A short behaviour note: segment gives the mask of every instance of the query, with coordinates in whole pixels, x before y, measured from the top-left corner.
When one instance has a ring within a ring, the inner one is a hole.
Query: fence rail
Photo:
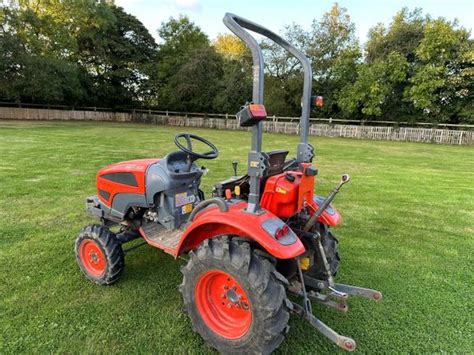
[[[83,110],[58,108],[8,107],[0,104],[0,119],[11,120],[72,120],[95,121],[136,122],[187,127],[198,127],[218,129],[239,130],[249,129],[239,127],[233,115],[226,114],[192,113],[140,109],[120,112],[95,109]],[[446,124],[435,127],[418,126],[414,127],[392,126],[375,126],[368,122],[360,125],[360,121],[319,118],[312,118],[310,124],[310,135],[320,136],[402,141],[434,143],[443,144],[472,145],[474,141],[474,125],[450,125]],[[263,124],[264,131],[276,133],[298,134],[300,129],[299,118],[270,116]],[[382,123],[391,121],[377,121]]]

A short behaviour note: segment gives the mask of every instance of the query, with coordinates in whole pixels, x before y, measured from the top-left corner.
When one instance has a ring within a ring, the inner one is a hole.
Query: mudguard
[[[341,222],[341,216],[335,207],[331,203],[318,219],[318,221],[329,226],[338,226]],[[321,196],[314,196],[313,203],[309,206],[312,211],[311,215],[318,209],[325,199],[325,197]]]
[[[213,206],[208,208],[197,214],[193,222],[188,226],[182,235],[176,251],[177,256],[185,252],[195,249],[200,243],[206,239],[222,235],[235,235],[250,239],[256,242],[260,245],[270,254],[276,258],[281,259],[291,259],[303,253],[305,249],[299,238],[290,229],[287,236],[277,240],[274,233],[281,226],[285,226],[285,223],[275,215],[265,210],[258,214],[253,214],[246,212],[247,203],[243,201],[229,204],[229,210],[226,212],[221,212],[219,208]]]

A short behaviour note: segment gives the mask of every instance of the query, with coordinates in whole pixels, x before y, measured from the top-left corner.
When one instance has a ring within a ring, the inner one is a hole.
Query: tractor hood
[[[140,173],[143,175],[151,164],[157,163],[160,159],[141,159],[125,161],[112,164],[102,168],[97,173],[97,177],[101,176],[105,174],[125,172]]]
[[[128,194],[143,195],[142,199],[144,200],[145,190],[145,176],[149,167],[159,161],[159,159],[140,159],[121,162],[109,165],[99,170],[96,175],[97,191],[100,201],[111,208],[113,199],[116,194]]]

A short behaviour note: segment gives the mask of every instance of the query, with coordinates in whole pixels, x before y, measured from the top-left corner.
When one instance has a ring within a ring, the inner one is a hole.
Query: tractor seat
[[[189,178],[193,177],[201,173],[201,171],[196,164],[192,163],[190,171],[187,171],[189,166],[188,165],[188,159],[187,154],[181,151],[177,151],[168,154],[164,159],[164,165],[168,171],[171,177],[180,179]]]
[[[288,150],[275,150],[266,153],[268,156],[269,167],[265,177],[267,177],[282,173],[286,158],[289,152]]]

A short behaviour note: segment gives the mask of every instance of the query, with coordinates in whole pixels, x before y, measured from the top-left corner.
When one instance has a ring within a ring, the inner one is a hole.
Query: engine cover
[[[149,166],[158,162],[160,159],[140,159],[121,162],[104,167],[97,172],[96,179],[97,193],[101,204],[111,208],[113,202],[118,195],[123,194],[141,195],[142,204],[146,207],[146,204],[143,198],[145,194],[145,175]]]

